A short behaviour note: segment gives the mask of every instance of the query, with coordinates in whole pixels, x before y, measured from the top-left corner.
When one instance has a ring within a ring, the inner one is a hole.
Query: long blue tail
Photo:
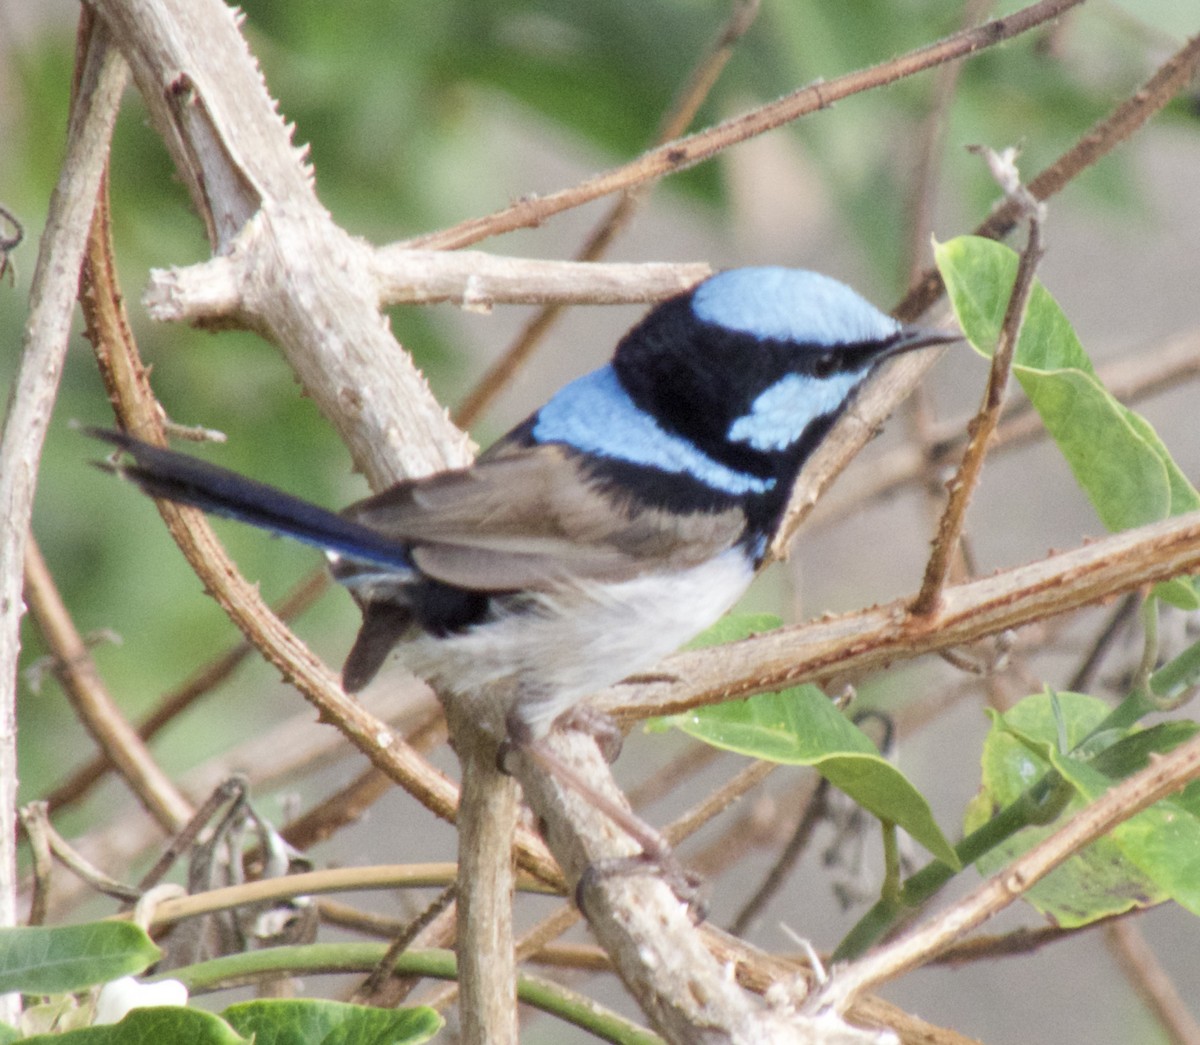
[[[351,558],[395,570],[410,571],[414,568],[406,545],[311,503],[189,455],[157,447],[118,431],[98,428],[84,428],[86,434],[114,445],[132,457],[134,463],[95,462],[98,467],[132,480],[149,495],[185,504]]]

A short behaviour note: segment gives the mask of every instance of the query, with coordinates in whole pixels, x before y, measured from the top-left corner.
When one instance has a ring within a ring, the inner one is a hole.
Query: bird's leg
[[[703,920],[704,908],[697,895],[702,880],[681,866],[666,838],[657,830],[630,810],[596,788],[574,768],[561,760],[541,739],[531,736],[523,722],[509,720],[509,737],[505,745],[509,751],[517,750],[555,780],[581,797],[606,816],[643,848],[637,856],[614,858],[595,862],[585,869],[576,887],[576,900],[582,911],[584,893],[597,881],[609,876],[644,873],[648,867],[656,869],[678,898],[690,908],[697,921]]]

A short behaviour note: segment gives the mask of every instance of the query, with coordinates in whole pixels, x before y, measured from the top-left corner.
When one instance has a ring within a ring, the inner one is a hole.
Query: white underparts
[[[652,574],[613,584],[570,585],[552,593],[525,596],[521,608],[505,610],[502,599],[495,617],[460,634],[438,638],[424,635],[397,647],[398,660],[437,689],[447,688],[465,698],[489,699],[487,694],[507,691],[514,703],[513,713],[534,737],[545,735],[556,718],[587,695],[647,669],[719,619],[748,587],[754,572],[744,553],[736,547],[705,563],[670,574]]]

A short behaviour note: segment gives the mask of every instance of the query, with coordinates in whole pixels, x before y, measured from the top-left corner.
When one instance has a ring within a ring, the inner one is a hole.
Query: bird
[[[391,655],[441,693],[477,700],[501,699],[507,743],[533,745],[591,694],[644,671],[718,620],[750,586],[783,520],[798,472],[881,363],[900,354],[958,339],[957,333],[900,323],[830,276],[798,268],[757,266],[723,270],[653,308],[621,338],[609,363],[568,383],[467,467],[404,481],[336,513],[197,458],[146,443],[118,430],[89,429],[118,452],[99,465],[132,481],[147,493],[313,545],[325,552],[331,573],[361,607],[363,622],[343,667],[343,688],[355,693],[373,679]]]

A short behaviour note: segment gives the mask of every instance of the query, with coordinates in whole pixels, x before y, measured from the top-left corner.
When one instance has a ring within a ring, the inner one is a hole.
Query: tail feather
[[[134,463],[96,462],[97,466],[131,480],[151,496],[185,504],[348,557],[394,570],[411,571],[414,567],[406,545],[316,505],[197,458],[152,445],[121,432],[97,428],[85,428],[87,435],[112,444],[132,457]]]

